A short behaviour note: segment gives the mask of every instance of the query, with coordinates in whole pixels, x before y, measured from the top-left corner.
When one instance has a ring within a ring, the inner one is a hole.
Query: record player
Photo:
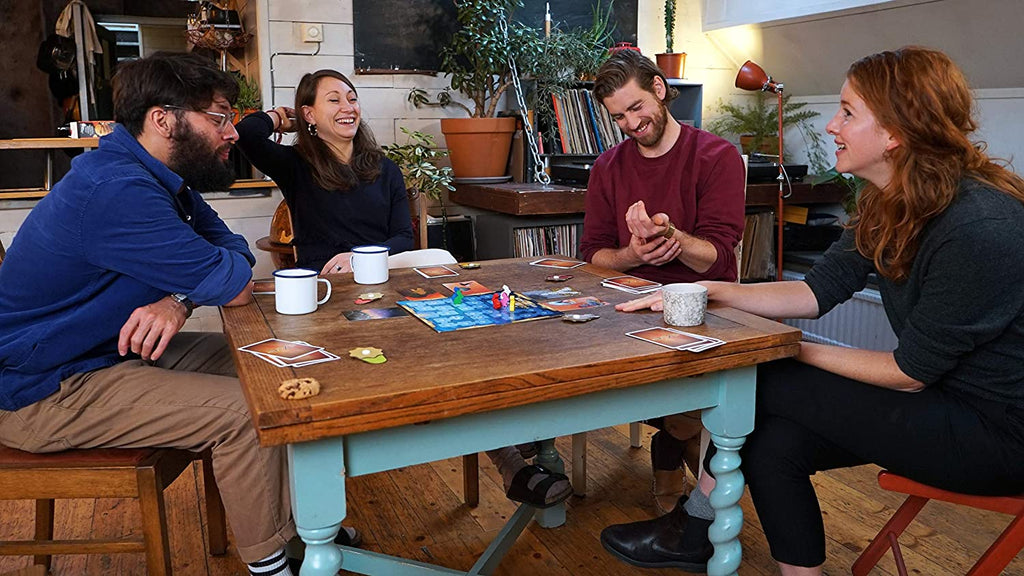
[[[777,180],[779,170],[778,169],[777,156],[758,153],[754,153],[749,156],[748,162],[747,183],[756,183],[773,182]],[[803,164],[794,164],[784,163],[783,167],[790,180],[796,182],[802,181],[808,172],[808,166]]]

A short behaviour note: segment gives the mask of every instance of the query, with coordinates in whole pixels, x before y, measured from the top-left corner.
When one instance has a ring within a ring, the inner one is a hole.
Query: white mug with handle
[[[359,284],[379,284],[387,282],[389,278],[388,263],[389,247],[381,245],[355,246],[351,249],[350,264],[355,282]]]
[[[323,278],[318,278],[315,270],[297,268],[274,270],[275,284],[275,308],[278,313],[289,315],[298,315],[310,313],[317,310],[318,305],[326,303],[331,296],[332,288],[330,281]],[[317,300],[317,286],[319,282],[323,282],[327,288],[325,296],[321,300]]]

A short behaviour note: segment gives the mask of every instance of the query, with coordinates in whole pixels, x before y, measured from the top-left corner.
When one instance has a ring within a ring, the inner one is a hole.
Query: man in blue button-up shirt
[[[180,54],[161,54],[121,65],[114,84],[116,130],[101,139],[98,149],[75,158],[70,173],[28,214],[0,270],[0,443],[33,452],[96,447],[173,447],[199,451],[212,448],[214,468],[242,560],[251,563],[276,557],[296,531],[290,517],[283,449],[260,447],[222,334],[179,333],[193,305],[241,306],[251,300],[251,267],[255,261],[244,238],[231,232],[196,190],[221,190],[234,180],[226,158],[238,135],[229,119],[238,88],[232,77],[199,56]]]

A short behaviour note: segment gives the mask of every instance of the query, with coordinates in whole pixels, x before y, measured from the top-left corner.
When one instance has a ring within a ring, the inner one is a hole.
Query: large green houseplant
[[[747,105],[740,105],[720,100],[715,108],[720,115],[708,121],[705,128],[709,131],[723,137],[738,136],[744,154],[759,153],[774,155],[778,153],[778,112],[775,98],[759,91]],[[823,138],[809,122],[821,114],[817,111],[806,109],[807,102],[791,102],[788,94],[783,97],[783,128],[794,127],[799,130],[807,147],[807,153],[811,170],[814,174],[823,172],[827,169]]]
[[[469,119],[448,118],[441,121],[456,177],[464,178],[502,176],[516,120],[496,117],[502,96],[512,90],[515,79],[532,82],[535,97],[527,104],[544,112],[550,109],[550,95],[579,80],[581,75],[593,73],[600,64],[610,38],[607,12],[595,11],[594,25],[589,29],[563,31],[556,29],[548,36],[515,20],[514,11],[522,6],[521,0],[455,0],[460,29],[454,33],[450,43],[442,51],[442,70],[449,78],[451,88],[465,95],[471,103]],[[427,104],[422,91],[410,93],[410,101],[417,105]],[[488,161],[476,159],[475,152],[492,151],[495,159]],[[464,134],[470,141],[464,145],[459,143]],[[513,77],[513,62],[520,77]]]

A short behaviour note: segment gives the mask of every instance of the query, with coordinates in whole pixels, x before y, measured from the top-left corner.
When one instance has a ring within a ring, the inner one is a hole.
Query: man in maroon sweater
[[[615,54],[600,68],[593,92],[629,139],[602,154],[593,165],[588,185],[581,253],[588,262],[662,283],[689,282],[700,280],[736,280],[737,267],[734,250],[742,236],[744,221],[744,171],[742,161],[734,145],[710,133],[676,122],[670,115],[666,104],[677,95],[655,64],[635,51],[621,51]]]
[[[592,169],[586,194],[584,228],[580,252],[591,263],[662,283],[737,279],[735,248],[743,234],[745,173],[741,158],[733,144],[707,132],[676,122],[669,114],[667,103],[678,94],[654,63],[634,51],[621,51],[610,57],[598,72],[594,93],[629,139],[599,156]],[[685,455],[694,475],[698,477],[697,451],[702,426],[697,412],[669,416],[648,422],[661,429],[652,439],[653,494],[659,514],[685,503],[682,461]],[[679,566],[702,570],[711,550],[697,545]],[[601,540],[615,556],[641,565],[648,552],[639,549],[634,558]],[[709,510],[692,510],[693,517],[710,517]]]

